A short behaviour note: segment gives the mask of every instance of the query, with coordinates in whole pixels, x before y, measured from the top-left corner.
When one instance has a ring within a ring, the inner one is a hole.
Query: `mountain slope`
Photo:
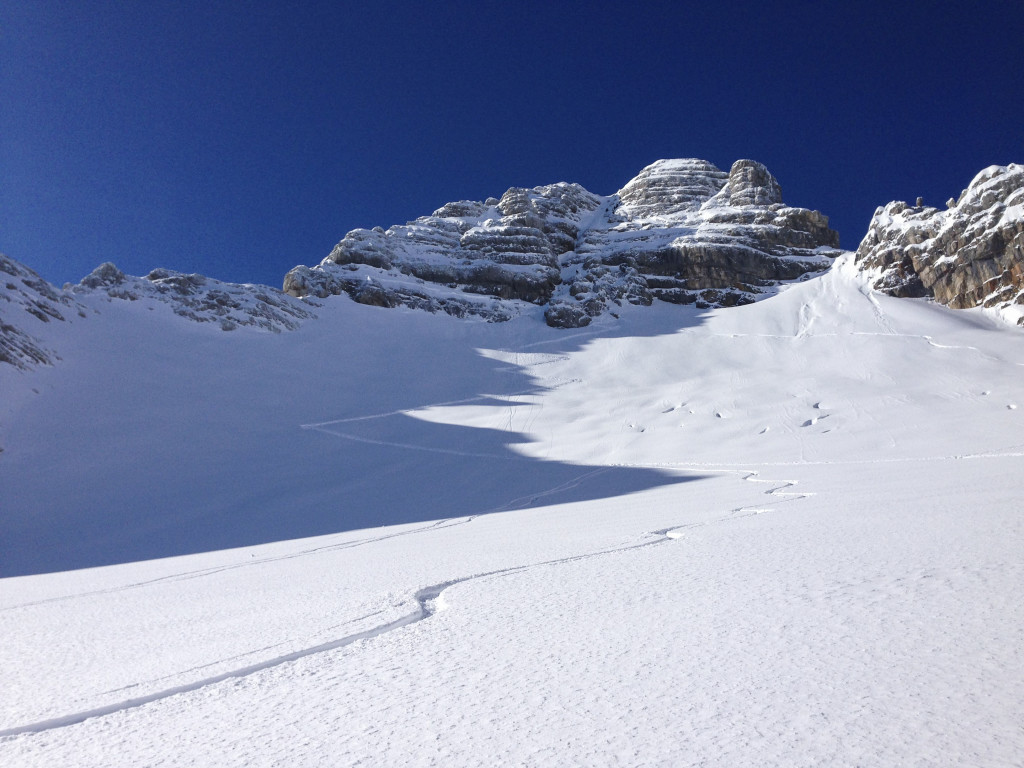
[[[543,308],[500,325],[344,302],[324,302],[319,319],[289,334],[231,333],[124,301],[82,324],[61,365],[0,374],[24,392],[10,423],[0,474],[6,497],[3,561],[27,573],[113,553],[191,542],[224,547],[227,526],[263,533],[263,545],[73,572],[0,579],[1,762],[22,765],[237,765],[702,764],[1012,764],[1023,748],[1019,688],[1024,684],[1020,488],[1024,336],[982,314],[879,295],[845,256],[829,272],[751,305],[713,311],[659,304],[598,316],[587,329],[568,333],[539,323]],[[280,541],[319,509],[322,537]],[[376,521],[397,526],[344,532]]]
[[[0,253],[0,337],[0,362],[25,370],[38,364],[52,364],[58,357],[54,351],[46,347],[37,337],[46,324],[53,322],[64,323],[74,314],[82,311],[68,294],[56,289],[32,270]]]

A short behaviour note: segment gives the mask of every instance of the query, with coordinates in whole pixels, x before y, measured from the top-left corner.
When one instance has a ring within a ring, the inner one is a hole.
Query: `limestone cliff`
[[[575,184],[562,183],[529,189],[511,188],[499,199],[454,202],[405,225],[349,232],[318,267],[298,266],[285,276],[284,291],[295,296],[347,294],[359,302],[384,306],[407,306],[503,321],[517,312],[516,301],[545,305],[548,324],[576,328],[621,302],[649,304],[655,299],[710,307],[748,303],[772,285],[826,269],[838,251],[838,237],[821,213],[783,205],[780,185],[763,165],[749,160],[738,160],[727,174],[704,160],[663,160],[650,165],[614,195],[598,196]]]
[[[877,210],[856,255],[857,262],[865,269],[877,270],[876,289],[901,297],[933,297],[941,303],[957,309],[983,306],[1000,310],[1024,325],[1024,165],[1012,164],[1008,166],[992,166],[980,172],[956,200],[949,199],[946,210],[894,201]]]

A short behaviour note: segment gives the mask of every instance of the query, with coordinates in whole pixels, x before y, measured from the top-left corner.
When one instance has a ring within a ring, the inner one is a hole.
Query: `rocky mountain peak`
[[[78,314],[84,317],[84,308],[65,291],[56,288],[28,267],[0,253],[0,362],[22,369],[41,364],[51,365],[58,358],[56,352],[38,337],[51,323],[65,323]]]
[[[310,302],[297,299],[267,286],[226,283],[196,274],[185,274],[164,269],[153,270],[144,279],[127,275],[110,262],[102,264],[77,284],[57,288],[23,264],[0,254],[0,362],[24,369],[41,364],[52,364],[60,358],[50,341],[63,333],[54,329],[103,310],[104,305],[114,301],[143,302],[153,309],[164,304],[178,316],[197,322],[215,324],[225,331],[245,326],[271,332],[297,329],[301,322],[314,316],[314,309]]]
[[[276,289],[258,285],[226,283],[200,274],[187,274],[165,269],[153,270],[143,278],[126,275],[112,263],[108,262],[101,265],[70,289],[75,296],[104,295],[108,298],[129,301],[150,300],[169,305],[175,314],[193,321],[217,323],[224,331],[247,326],[274,332],[296,329],[302,321],[313,316],[312,307]]]
[[[641,219],[698,210],[702,204],[718,193],[725,185],[729,176],[711,163],[701,159],[675,159],[671,160],[660,160],[644,168],[617,193],[623,213],[634,219]]]
[[[765,166],[753,160],[737,160],[730,170],[727,185],[729,192],[729,205],[736,207],[782,205],[781,187]]]
[[[285,276],[284,290],[293,296],[347,294],[358,302],[383,306],[407,306],[495,320],[507,319],[522,310],[517,301],[545,305],[547,323],[561,327],[579,327],[621,303],[650,304],[655,299],[710,307],[748,303],[778,282],[825,269],[838,251],[838,237],[821,213],[783,205],[779,184],[763,165],[750,160],[737,161],[728,174],[704,159],[678,159],[653,162],[615,194],[603,198],[574,183],[509,189],[498,199],[449,203],[428,216],[386,229],[350,231],[317,267],[298,266]]]
[[[979,173],[957,199],[947,201],[947,210],[895,201],[876,210],[866,235],[857,250],[856,259],[863,269],[876,270],[875,288],[892,295],[907,297],[933,297],[941,303],[957,309],[983,306],[1000,310],[1009,317],[1024,324],[1024,165],[1012,164],[1006,166],[991,166]]]

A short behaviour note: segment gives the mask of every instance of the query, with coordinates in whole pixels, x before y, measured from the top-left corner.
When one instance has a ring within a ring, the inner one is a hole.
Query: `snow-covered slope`
[[[105,302],[66,338],[61,365],[22,371],[2,365],[0,569],[0,607],[0,764],[25,766],[172,765],[1014,765],[1024,751],[1024,659],[1022,461],[1024,335],[982,314],[878,295],[847,255],[822,277],[791,285],[763,302],[727,309],[628,304],[575,332],[547,328],[539,306],[500,324],[326,300],[316,320],[280,336],[243,328],[229,334],[138,302]],[[61,568],[120,563],[71,573]]]
[[[277,333],[283,330],[295,330],[303,321],[314,317],[314,303],[298,301],[278,290],[260,285],[227,283],[197,274],[185,274],[165,269],[153,270],[143,278],[126,275],[109,262],[101,265],[70,290],[76,295],[100,295],[106,298],[128,301],[143,301],[152,307],[155,303],[168,305],[175,314],[196,322],[214,322],[225,332],[248,326]]]

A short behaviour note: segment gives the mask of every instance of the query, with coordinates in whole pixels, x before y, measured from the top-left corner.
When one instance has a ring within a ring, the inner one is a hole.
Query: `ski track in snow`
[[[519,457],[512,455],[506,456],[502,455],[461,451],[437,447],[425,446],[408,443],[372,439],[340,431],[327,429],[316,425],[303,425],[303,428],[310,429],[355,442],[380,446],[402,448],[412,450],[469,458],[482,458],[511,461],[525,461],[527,457]]]
[[[2,607],[0,611],[8,611],[22,608],[104,594],[114,593],[157,584],[190,580],[240,568],[248,568],[320,553],[357,547],[379,542],[398,537],[407,536],[469,523],[475,517],[464,517],[438,520],[411,530],[392,533],[385,535],[326,545],[281,555],[265,557],[232,564],[178,573],[143,581],[108,588],[58,596],[45,599]]]
[[[441,609],[438,600],[446,589],[460,584],[502,577],[538,568],[556,566],[614,554],[628,552],[681,539],[685,530],[729,522],[773,511],[767,508],[743,506],[715,519],[656,530],[642,534],[643,542],[483,572],[452,579],[422,588],[414,593],[415,609],[406,615],[372,628],[215,675],[103,706],[16,727],[0,730],[0,739],[7,740],[24,735],[41,733],[78,724],[88,720],[134,709],[153,702],[198,690],[231,679],[244,677],[310,656],[344,647],[359,641],[375,638],[429,618]],[[151,583],[198,578],[222,571],[367,544],[399,536],[409,535],[471,523],[478,515],[468,517],[442,520],[412,530],[335,545],[324,546],[263,560],[183,573],[109,589],[54,598],[22,605],[31,605],[141,587]],[[612,467],[597,467],[553,488],[511,500],[493,511],[504,511],[577,486],[591,478],[607,471]],[[761,479],[753,470],[728,469],[719,471],[742,474],[745,481],[771,484],[776,486],[764,492],[783,501],[799,500],[814,494],[786,491],[798,482]],[[222,659],[177,674],[183,674],[226,661]],[[374,613],[336,625],[342,626],[374,616]]]
[[[108,705],[22,726],[0,730],[0,739],[7,739],[21,735],[44,732],[77,724],[90,719],[121,712],[176,695],[191,692],[230,679],[243,677],[312,655],[344,647],[357,641],[376,637],[429,618],[438,611],[437,601],[443,591],[455,585],[513,574],[536,568],[576,562],[606,555],[639,549],[681,538],[677,531],[690,525],[653,532],[645,535],[659,537],[635,544],[485,572],[449,580],[420,589],[413,596],[416,606],[412,612],[387,623],[350,635],[210,677]],[[713,522],[722,522],[761,512],[741,508],[730,515]],[[695,525],[707,525],[711,523],[700,523]]]

